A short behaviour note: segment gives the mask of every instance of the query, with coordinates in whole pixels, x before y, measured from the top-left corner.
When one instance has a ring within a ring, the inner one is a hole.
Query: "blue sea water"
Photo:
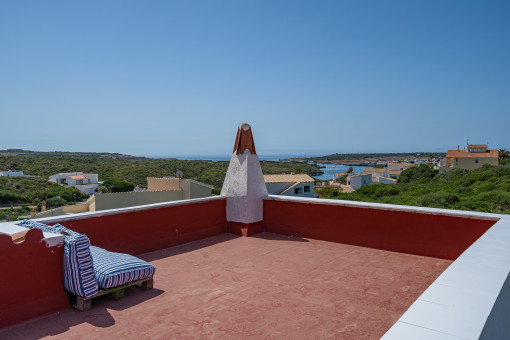
[[[325,173],[323,174],[318,176],[314,176],[314,178],[322,180],[332,180],[333,178],[333,174],[336,173],[346,172],[351,166],[347,165],[329,164],[317,164],[320,166],[325,166],[325,168],[321,168],[321,170]],[[352,166],[353,169],[355,173],[362,173],[364,168],[370,168],[367,166]]]

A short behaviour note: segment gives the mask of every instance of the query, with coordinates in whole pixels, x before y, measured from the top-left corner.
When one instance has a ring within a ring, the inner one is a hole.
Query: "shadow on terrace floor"
[[[26,322],[0,331],[0,339],[40,339],[49,336],[57,336],[66,332],[73,327],[85,323],[87,323],[94,327],[105,328],[113,326],[117,322],[109,311],[121,311],[149,301],[164,293],[164,291],[156,288],[148,291],[144,291],[134,287],[130,287],[125,290],[125,297],[119,300],[114,300],[109,294],[92,299],[92,309],[87,311],[82,312],[71,308],[56,314]]]
[[[263,232],[250,236],[256,238],[269,240],[282,241],[306,242],[311,242],[307,239],[296,236],[290,236],[273,233],[267,232]]]
[[[198,250],[211,246],[237,239],[242,236],[227,233],[222,234],[187,243],[139,255],[138,256],[144,260],[150,262]],[[309,240],[295,236],[289,236],[271,233],[263,232],[250,236],[250,237],[269,240],[304,242],[309,242]]]

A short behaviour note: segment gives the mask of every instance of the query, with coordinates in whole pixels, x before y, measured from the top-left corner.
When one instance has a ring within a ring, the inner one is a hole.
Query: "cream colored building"
[[[363,174],[369,174],[373,177],[371,178],[378,180],[380,176],[381,177],[385,177],[386,175],[386,168],[366,168],[363,170]]]
[[[148,187],[147,191],[138,191],[111,193],[97,193],[89,198],[86,203],[61,207],[46,211],[35,215],[37,218],[70,214],[92,211],[98,211],[150,204],[172,201],[207,197],[212,196],[211,191],[214,187],[192,180],[169,177],[157,178],[147,177]]]
[[[200,198],[205,197],[211,196],[211,191],[214,187],[189,179],[184,179],[173,177],[161,177],[163,178],[147,177],[147,191],[152,192],[157,191],[174,190],[178,190],[182,191],[182,199]]]
[[[486,164],[495,165],[499,164],[499,150],[488,150],[486,145],[482,144],[478,145],[468,144],[467,147],[468,151],[459,149],[455,150],[448,150],[446,157],[446,162],[443,161],[442,165],[440,168],[440,173],[444,173],[449,170],[456,168],[471,170],[478,168]]]
[[[404,162],[402,163],[388,163],[387,168],[388,171],[403,171],[411,167],[415,166],[415,165],[411,163]]]

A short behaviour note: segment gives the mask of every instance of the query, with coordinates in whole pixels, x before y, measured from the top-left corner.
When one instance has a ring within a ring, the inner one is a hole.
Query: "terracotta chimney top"
[[[246,123],[244,123],[239,126],[235,143],[233,153],[238,154],[243,154],[247,148],[253,156],[256,152],[254,144],[253,137],[250,125]]]

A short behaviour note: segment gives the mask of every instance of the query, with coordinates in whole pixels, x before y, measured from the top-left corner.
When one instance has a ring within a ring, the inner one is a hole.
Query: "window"
[[[304,192],[310,192],[310,186],[304,186]]]
[[[478,159],[475,159],[475,163],[478,163]]]
[[[297,195],[302,193],[302,189],[300,186],[299,188],[295,188],[294,191],[295,194]]]

